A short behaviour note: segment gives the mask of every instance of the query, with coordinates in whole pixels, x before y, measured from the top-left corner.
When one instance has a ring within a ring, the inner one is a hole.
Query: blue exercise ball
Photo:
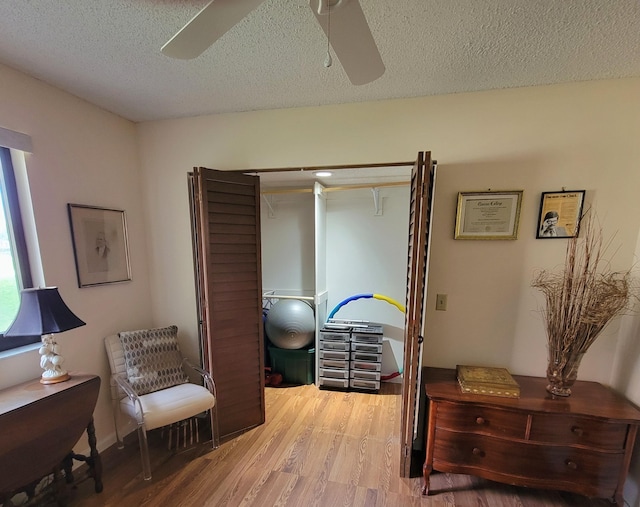
[[[266,317],[265,328],[267,336],[272,343],[277,347],[285,349],[300,349],[308,346],[314,341],[315,331],[315,321],[314,312],[310,305],[301,300],[293,299],[280,299],[269,310]]]

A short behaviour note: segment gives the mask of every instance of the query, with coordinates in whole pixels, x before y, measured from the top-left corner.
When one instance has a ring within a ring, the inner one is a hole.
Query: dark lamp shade
[[[67,331],[85,325],[85,322],[78,318],[67,306],[62,299],[56,287],[44,287],[46,288],[25,289],[21,291],[21,299],[18,313],[14,321],[3,335],[7,336],[36,336]]]

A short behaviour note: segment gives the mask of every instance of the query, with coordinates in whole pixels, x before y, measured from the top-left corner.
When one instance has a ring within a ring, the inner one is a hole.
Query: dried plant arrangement
[[[531,285],[543,293],[546,303],[542,312],[546,327],[549,358],[547,373],[549,384],[546,389],[552,394],[560,396],[569,396],[583,356],[610,321],[628,308],[632,296],[631,269],[620,272],[612,271],[604,256],[611,244],[611,239],[605,245],[601,226],[588,212],[581,218],[581,237],[576,236],[568,240],[564,267],[561,272],[541,271],[534,279]]]

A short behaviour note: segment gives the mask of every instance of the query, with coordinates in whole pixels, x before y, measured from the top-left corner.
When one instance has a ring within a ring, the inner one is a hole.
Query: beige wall
[[[151,308],[144,219],[140,199],[141,187],[135,127],[132,123],[6,67],[0,66],[0,126],[30,135],[33,142],[33,153],[26,155],[26,168],[32,199],[46,285],[58,287],[65,302],[87,325],[59,335],[59,342],[69,370],[98,374],[102,380],[100,398],[94,415],[99,447],[103,448],[114,442],[112,416],[109,392],[109,370],[103,344],[103,337],[124,328],[131,329],[148,326],[151,322]],[[79,289],[77,283],[66,203],[77,203],[125,210],[128,223],[133,281]],[[9,355],[0,353],[0,389],[39,376],[41,372],[37,346],[25,352]],[[88,447],[84,438],[78,445],[80,452]]]
[[[440,163],[435,201],[424,355],[425,365],[450,366],[466,362],[504,365],[516,373],[544,375],[546,359],[543,325],[536,309],[540,299],[529,283],[536,269],[554,267],[563,261],[565,241],[536,241],[535,230],[540,192],[567,189],[587,189],[587,200],[597,208],[607,234],[616,233],[617,252],[613,267],[627,268],[635,260],[640,226],[639,173],[636,161],[640,160],[640,79],[614,80],[371,103],[208,116],[135,125],[5,67],[0,67],[0,126],[31,135],[35,152],[26,158],[47,285],[58,285],[67,303],[88,325],[61,336],[69,367],[100,374],[106,387],[108,375],[102,341],[104,335],[122,329],[177,323],[183,334],[187,354],[198,350],[186,173],[195,165],[224,169],[340,164],[411,160],[419,150],[429,150]],[[82,289],[77,288],[66,208],[68,202],[120,208],[128,212],[133,282]],[[489,189],[521,189],[525,190],[518,241],[453,241],[456,192]],[[579,377],[614,384],[639,403],[640,393],[628,384],[638,376],[637,322],[631,317],[612,327],[585,358]],[[0,386],[10,385],[39,373],[37,352],[0,358]],[[107,394],[104,386],[96,416],[98,438],[101,447],[114,441]],[[447,312],[434,312],[436,292],[450,295]]]
[[[572,84],[329,107],[241,113],[139,124],[144,187],[154,198],[147,203],[151,235],[153,293],[168,295],[154,304],[155,317],[174,315],[195,335],[194,304],[186,182],[186,172],[193,166],[229,169],[411,160],[419,150],[430,150],[440,164],[436,189],[424,353],[425,365],[448,366],[468,362],[507,366],[515,373],[543,375],[546,367],[546,338],[537,308],[541,300],[529,284],[537,269],[554,267],[563,261],[566,240],[535,240],[535,232],[540,192],[564,189],[587,189],[586,201],[596,208],[606,230],[620,246],[613,267],[631,266],[640,224],[640,201],[635,196],[640,183],[638,135],[640,131],[639,79]],[[457,192],[492,189],[524,189],[518,241],[458,241],[452,240]],[[609,383],[619,338],[615,324],[586,357],[579,376]],[[436,292],[450,295],[447,312],[434,311]]]
[[[504,366],[517,374],[544,375],[546,370],[546,337],[538,308],[543,299],[529,284],[537,270],[557,267],[563,262],[566,240],[535,240],[540,192],[579,189],[586,190],[586,203],[595,209],[603,224],[605,238],[615,235],[612,268],[627,269],[635,263],[640,223],[640,170],[640,78],[482,92],[382,102],[210,116],[139,125],[144,187],[155,197],[147,202],[151,251],[156,252],[151,269],[152,293],[167,295],[154,303],[155,320],[171,314],[194,336],[196,331],[185,173],[193,166],[233,169],[403,161],[413,159],[419,150],[430,150],[439,163],[434,209],[423,362],[427,365],[450,367],[465,363]],[[453,241],[457,192],[487,190],[524,189],[518,241]],[[640,405],[640,392],[630,384],[640,370],[637,323],[632,317],[617,320],[603,334],[584,359],[578,377],[613,385]],[[448,311],[435,312],[436,293],[448,293]],[[633,479],[627,497],[637,502],[637,480]]]

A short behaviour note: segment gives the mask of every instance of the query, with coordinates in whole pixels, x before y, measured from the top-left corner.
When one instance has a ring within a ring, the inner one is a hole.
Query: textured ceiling
[[[306,0],[267,0],[198,58],[186,61],[172,59],[161,54],[160,47],[208,2],[201,0],[4,0],[0,1],[0,61],[135,122],[216,113],[368,101],[607,78],[640,76],[640,2],[636,0],[360,0],[387,69],[383,77],[364,86],[352,86],[337,61],[329,70],[323,66],[327,42]]]

